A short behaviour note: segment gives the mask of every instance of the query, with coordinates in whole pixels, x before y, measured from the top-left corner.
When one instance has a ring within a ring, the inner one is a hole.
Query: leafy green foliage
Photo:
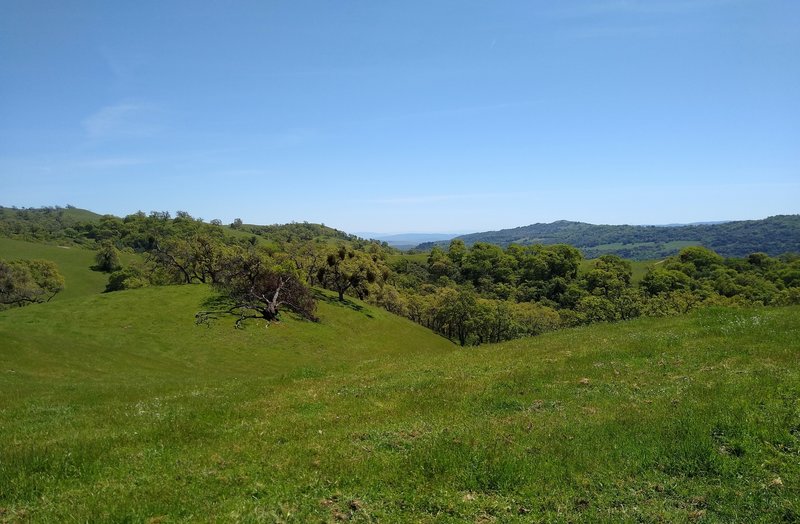
[[[0,206],[0,236],[14,238],[22,240],[58,240],[71,242],[84,243],[82,231],[87,224],[95,224],[101,216],[91,212],[70,207],[65,208],[57,207],[29,208],[6,208]]]
[[[360,240],[356,236],[328,227],[323,224],[316,224],[305,222],[294,222],[287,224],[279,224],[259,226],[260,225],[239,224],[239,229],[259,236],[273,242],[285,243],[309,241],[321,239],[343,241],[353,241]]]
[[[34,303],[47,302],[64,288],[64,279],[54,262],[38,259],[4,261],[0,258],[0,307],[22,306]]]
[[[302,276],[285,257],[276,257],[262,250],[239,248],[230,251],[223,259],[220,271],[215,280],[215,287],[224,295],[223,309],[201,312],[196,316],[201,323],[222,313],[232,314],[237,317],[236,326],[240,327],[245,319],[262,319],[268,322],[278,319],[280,311],[286,308],[309,320],[317,320],[315,316],[316,304],[310,289],[302,280]]]
[[[121,269],[120,253],[118,249],[109,241],[102,242],[98,251],[95,257],[95,269],[105,272],[113,272]]]
[[[136,266],[130,266],[113,272],[109,277],[105,291],[109,292],[116,291],[120,291],[128,289],[136,289],[149,286],[151,281],[143,270]]]
[[[424,264],[412,256],[393,260],[392,267],[395,272],[388,278],[396,287],[388,298],[380,294],[376,304],[388,303],[387,307],[464,345],[501,341],[570,326],[632,319],[641,316],[658,316],[682,314],[701,306],[726,305],[736,306],[794,304],[798,299],[798,287],[786,284],[797,282],[798,257],[772,258],[763,253],[750,254],[746,259],[726,259],[705,247],[689,246],[676,256],[652,265],[637,283],[634,279],[632,263],[614,255],[605,255],[585,265],[579,250],[565,245],[510,246],[504,250],[494,245],[479,242],[469,247],[456,238],[448,251],[434,246]],[[522,311],[528,305],[536,313],[529,317]]]
[[[327,252],[325,259],[325,264],[319,266],[317,273],[317,281],[329,289],[337,292],[340,301],[344,301],[344,295],[349,291],[362,299],[366,298],[371,292],[370,285],[375,283],[381,278],[385,276],[386,269],[382,262],[380,251],[366,252],[350,248],[344,245],[340,245]]]
[[[174,236],[186,237],[188,232],[199,229],[213,237],[226,236],[239,240],[246,239],[260,239],[274,243],[297,242],[315,240],[356,242],[363,246],[368,243],[362,239],[320,224],[302,223],[279,224],[264,226],[245,224],[239,218],[229,227],[223,227],[217,219],[208,224],[184,211],[178,211],[174,218],[167,211],[154,211],[148,214],[140,211],[122,218],[109,215],[98,215],[88,211],[71,208],[50,207],[21,209],[0,207],[0,236],[33,241],[54,241],[66,244],[97,245],[108,240],[118,248],[129,247],[137,252],[151,251],[158,240]]]

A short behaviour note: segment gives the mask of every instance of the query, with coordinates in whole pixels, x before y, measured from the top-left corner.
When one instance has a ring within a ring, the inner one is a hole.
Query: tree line
[[[677,255],[652,265],[640,283],[633,283],[631,263],[615,255],[605,255],[591,262],[587,270],[581,272],[583,257],[578,249],[565,245],[499,246],[483,243],[467,246],[458,239],[451,241],[447,250],[434,246],[425,262],[402,257],[393,266],[397,291],[393,306],[394,310],[463,344],[477,344],[536,334],[563,327],[631,319],[636,317],[681,314],[700,306],[788,305],[800,303],[800,255],[773,257],[758,252],[743,258],[725,258],[706,248],[688,246]]]
[[[219,293],[213,308],[198,312],[198,322],[206,322],[223,315],[234,315],[238,326],[251,317],[274,321],[287,310],[309,320],[316,320],[316,288],[332,290],[342,302],[353,296],[415,321],[462,345],[482,344],[538,334],[569,326],[625,320],[637,317],[680,314],[701,306],[779,305],[800,303],[800,258],[796,255],[769,256],[758,252],[742,258],[725,258],[704,247],[688,247],[678,254],[651,266],[641,282],[633,282],[631,263],[615,255],[603,255],[586,266],[580,250],[564,244],[501,247],[479,242],[469,246],[457,238],[445,248],[435,245],[425,257],[403,255],[381,243],[354,238],[308,236],[309,228],[303,227],[286,237],[267,241],[263,237],[191,217],[188,213],[135,213],[124,218],[106,217],[77,227],[97,250],[95,268],[109,273],[107,291],[166,284],[211,284]],[[119,250],[141,252],[141,262],[122,267]],[[40,301],[58,287],[42,284],[31,296]],[[35,282],[35,271],[20,281]],[[12,272],[0,265],[0,276]]]

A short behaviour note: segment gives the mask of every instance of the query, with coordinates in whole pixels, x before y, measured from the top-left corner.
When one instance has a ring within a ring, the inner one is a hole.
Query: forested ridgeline
[[[63,207],[57,206],[34,208],[9,208],[0,206],[0,236],[31,241],[43,241],[92,246],[98,241],[114,238],[118,244],[140,250],[148,246],[148,235],[158,229],[154,224],[167,222],[174,217],[168,211],[153,211],[147,214],[141,211],[121,218],[111,215],[102,215],[70,206]],[[263,225],[246,224],[238,218],[226,227],[217,218],[207,222],[214,226],[223,226],[224,231],[241,237],[247,234],[255,235],[266,240],[288,242],[301,240],[328,239],[359,241],[359,237],[324,225],[305,222],[297,222],[285,224]],[[193,218],[185,211],[176,211],[175,221],[190,219],[197,222],[204,222],[202,218]]]
[[[741,257],[754,252],[762,252],[775,256],[789,252],[800,252],[800,215],[779,215],[760,220],[736,221],[713,224],[699,224],[676,226],[608,225],[597,225],[579,222],[561,221],[544,224],[540,223],[516,228],[470,234],[457,237],[469,245],[479,242],[496,244],[504,247],[514,244],[522,245],[543,244],[566,244],[579,248],[586,258],[596,258],[604,254],[615,254],[631,260],[649,260],[674,255],[682,248],[691,245],[699,245],[711,249],[724,256]],[[430,249],[436,243],[428,243],[418,247],[425,250]],[[447,243],[437,243],[444,248]]]
[[[167,212],[138,213],[122,218],[93,215],[87,220],[73,219],[77,210],[4,210],[1,231],[6,235],[74,242],[96,249],[94,270],[109,272],[107,292],[153,285],[207,283],[219,290],[219,299],[198,313],[197,322],[208,322],[223,315],[235,315],[238,325],[250,318],[276,320],[285,309],[315,321],[316,287],[335,291],[342,303],[354,296],[423,325],[463,345],[495,342],[584,324],[679,314],[704,306],[786,305],[800,303],[800,256],[789,254],[773,257],[758,252],[741,258],[725,258],[704,247],[686,247],[677,255],[652,264],[639,282],[634,282],[631,263],[615,255],[605,255],[586,265],[579,249],[563,244],[501,247],[485,243],[466,244],[457,238],[445,249],[436,246],[426,255],[403,255],[376,241],[368,241],[314,224],[257,227],[236,223],[227,228],[216,221],[208,223],[180,211],[174,218]],[[121,265],[120,249],[142,254],[133,264]],[[41,301],[53,294],[41,285],[31,301]],[[13,273],[9,269],[5,289],[13,289]],[[25,273],[17,263],[15,271]]]

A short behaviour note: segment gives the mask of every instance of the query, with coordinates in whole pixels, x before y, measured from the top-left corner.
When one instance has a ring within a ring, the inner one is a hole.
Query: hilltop
[[[546,224],[540,223],[509,229],[468,234],[457,237],[469,245],[480,242],[506,246],[513,244],[523,245],[540,244],[566,244],[579,248],[586,258],[596,258],[605,254],[613,254],[633,260],[644,260],[662,258],[675,254],[682,248],[693,245],[704,246],[726,257],[741,257],[754,252],[764,252],[771,256],[792,252],[800,252],[800,215],[779,215],[760,220],[736,221],[731,222],[674,226],[598,225],[564,220]],[[417,249],[430,249],[433,243],[420,244]]]
[[[147,215],[141,211],[122,218],[112,215],[101,215],[88,210],[72,207],[10,208],[0,206],[0,236],[23,240],[53,242],[63,244],[84,244],[91,245],[96,240],[109,236],[109,231],[119,227],[120,223],[141,220],[147,217],[167,221],[173,219],[170,213],[165,211],[154,211]],[[320,224],[305,222],[265,225],[243,223],[239,218],[230,224],[224,225],[218,220],[211,220],[209,224],[220,228],[226,235],[238,238],[258,237],[259,241],[272,242],[317,241],[364,241],[357,236]],[[182,211],[177,211],[175,219],[203,222]]]

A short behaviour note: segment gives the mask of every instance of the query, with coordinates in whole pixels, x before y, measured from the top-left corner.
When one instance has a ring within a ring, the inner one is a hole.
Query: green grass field
[[[342,304],[326,295],[319,307],[320,324],[289,318],[268,327],[253,321],[243,330],[233,329],[230,319],[196,327],[193,316],[211,294],[209,288],[198,284],[69,297],[0,314],[0,522],[182,522],[186,521],[315,522],[796,522],[800,517],[800,308],[706,309],[681,317],[596,325],[465,350],[406,320],[355,301]]]
[[[5,238],[0,238],[0,258],[8,260],[17,259],[44,259],[54,261],[65,279],[65,287],[52,301],[57,301],[95,294],[103,292],[108,281],[108,274],[90,269],[95,263],[95,251],[73,246],[69,247],[50,244],[35,243]],[[139,257],[129,253],[121,253],[121,261],[126,265],[131,263]]]

